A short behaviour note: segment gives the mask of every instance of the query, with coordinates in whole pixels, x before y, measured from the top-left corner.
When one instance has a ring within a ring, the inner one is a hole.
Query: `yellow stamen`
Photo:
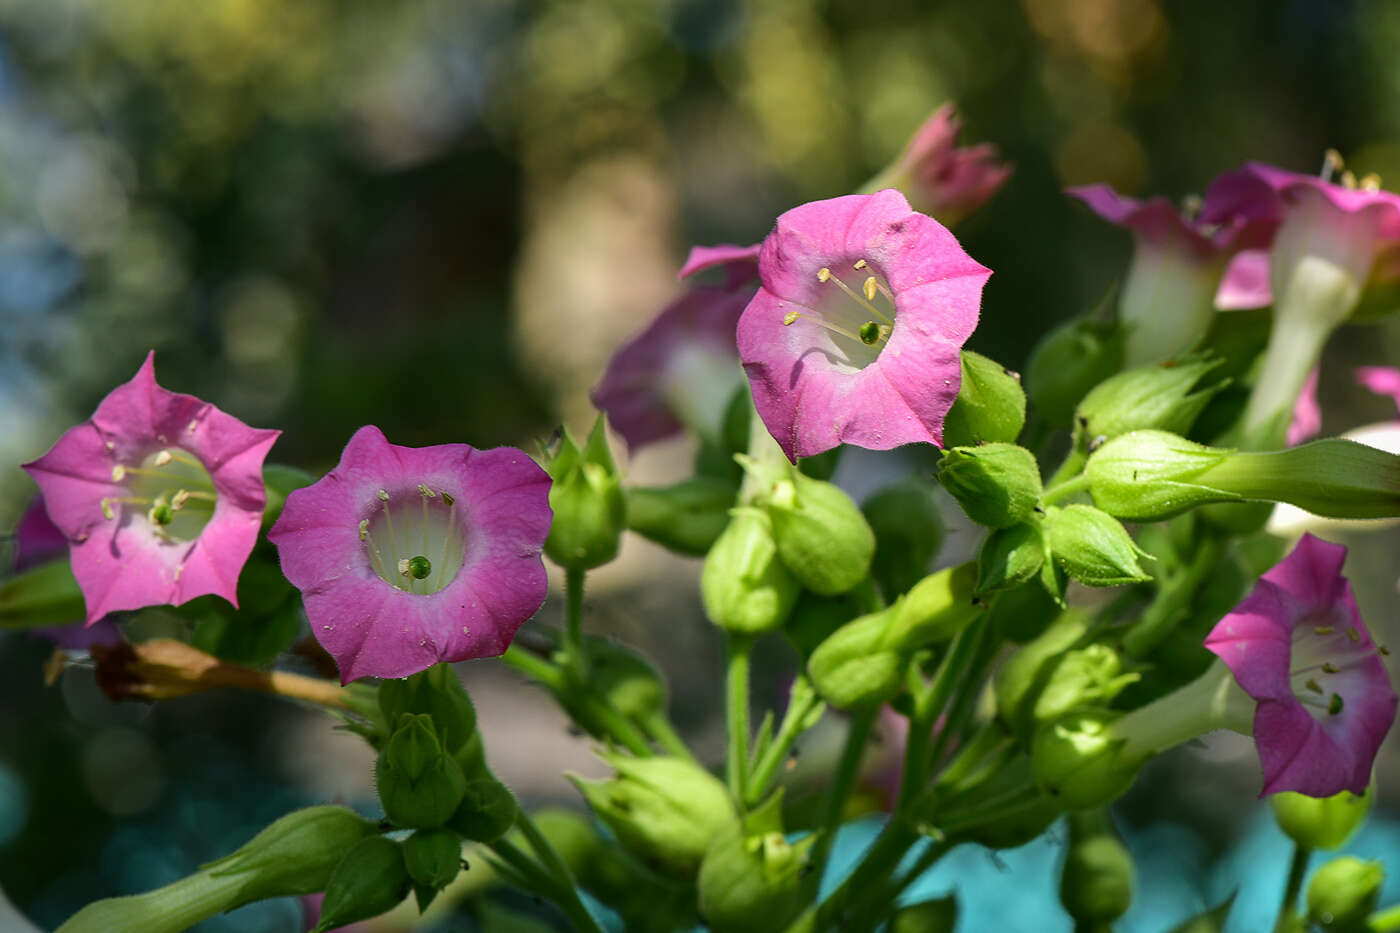
[[[872,302],[878,291],[878,282],[874,276],[868,276],[863,284],[863,292],[867,300]]]
[[[1335,665],[1329,662],[1321,665],[1322,671],[1327,674],[1333,674],[1338,673],[1340,669]]]
[[[1350,170],[1342,171],[1341,180],[1342,185],[1349,190],[1353,190],[1357,188],[1357,181],[1356,177]]]
[[[1314,679],[1310,679],[1304,683],[1305,688],[1321,695],[1324,692],[1319,684]]]
[[[827,321],[819,317],[801,314],[794,311],[785,315],[783,322],[785,326],[793,323],[799,318],[809,321],[822,327],[853,340],[864,342],[858,334],[840,326]]]
[[[1321,177],[1324,181],[1330,181],[1333,175],[1344,168],[1344,161],[1339,151],[1335,149],[1327,149],[1324,153],[1323,165],[1320,173]]]
[[[1368,173],[1359,180],[1358,185],[1361,190],[1369,192],[1374,192],[1380,190],[1381,186],[1381,179],[1379,175],[1375,173]]]
[[[1355,628],[1349,628],[1346,632],[1348,638],[1354,643],[1360,643],[1360,634]]]
[[[1313,630],[1315,634],[1320,636],[1332,634],[1336,629],[1332,626],[1316,626]]]
[[[866,260],[862,258],[855,263],[854,262],[853,268],[856,270],[861,270],[866,268],[868,264]]]
[[[887,324],[893,324],[893,320],[872,303],[855,292],[842,280],[838,277],[833,276],[828,268],[824,267],[821,272],[826,274],[824,279],[820,272],[818,277],[821,282],[831,281],[856,302],[861,304]]]
[[[158,467],[164,466],[170,463],[174,458],[170,450],[166,449],[160,451],[153,459],[154,465]]]
[[[113,467],[111,475],[113,483],[121,483],[125,479],[126,473],[126,468],[122,465],[118,464]]]

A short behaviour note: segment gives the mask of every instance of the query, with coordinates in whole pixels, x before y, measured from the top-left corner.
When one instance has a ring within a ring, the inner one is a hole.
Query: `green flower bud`
[[[700,867],[697,884],[700,913],[714,933],[761,933],[785,929],[802,905],[803,875],[815,837],[811,835],[792,845],[785,839],[780,820],[781,795],[774,795],[767,804],[744,818],[735,817],[708,848]]]
[[[444,752],[428,715],[404,714],[400,725],[381,752],[376,764],[376,784],[387,818],[398,826],[410,828],[433,828],[443,825],[452,815],[462,801],[467,782],[460,765]]]
[[[1141,430],[1127,433],[1108,442],[1090,455],[1084,471],[1096,506],[1111,515],[1133,521],[1158,521],[1207,503],[1240,500],[1239,495],[1204,484],[1200,478],[1231,455],[1231,450],[1197,444],[1165,431]]]
[[[1052,677],[1061,658],[1084,640],[1089,631],[1087,614],[1079,610],[1069,610],[1061,615],[1038,636],[1026,643],[1000,667],[993,681],[998,716],[1019,735],[1030,736],[1036,724],[1033,713],[1039,694]]]
[[[1368,929],[1367,920],[1378,904],[1385,873],[1381,861],[1370,862],[1344,855],[1326,863],[1315,872],[1307,887],[1306,896],[1309,921],[1330,933],[1363,933]]]
[[[1012,444],[990,443],[977,447],[954,448],[945,452],[940,462],[938,479],[973,521],[995,529],[1026,522],[1036,513],[1042,491],[1041,478],[1034,456],[1027,450]]]
[[[1040,414],[1055,427],[1071,424],[1076,406],[1092,388],[1119,371],[1123,361],[1124,332],[1116,322],[1102,323],[1085,317],[1070,321],[1049,332],[1033,350],[1026,367],[1026,384],[1031,403]]]
[[[560,441],[559,450],[543,464],[553,481],[548,501],[554,514],[550,532],[544,546],[545,555],[566,569],[588,570],[609,562],[616,556],[622,532],[626,526],[626,503],[621,486],[621,479],[607,442],[604,416],[599,415],[584,447],[580,449],[566,430]]]
[[[953,933],[957,925],[958,907],[956,896],[951,895],[945,898],[936,899],[900,908],[895,913],[890,923],[890,933]]]
[[[1071,650],[1047,660],[1034,684],[1022,696],[1020,705],[1003,711],[1010,718],[1019,734],[1029,737],[1038,726],[1078,710],[1107,707],[1123,690],[1140,679],[1139,673],[1123,673],[1122,660],[1112,648],[1103,644],[1092,644],[1083,648]]]
[[[386,680],[379,685],[378,694],[380,708],[387,722],[396,725],[404,714],[427,714],[431,719],[433,730],[447,753],[457,759],[465,774],[473,773],[484,759],[481,753],[475,710],[470,698],[452,666],[448,664],[437,664],[422,672],[400,680]]]
[[[379,832],[376,825],[343,806],[324,805],[297,810],[275,821],[234,852],[204,866],[203,870],[213,877],[243,875],[247,877],[235,901],[222,908],[226,910],[242,904],[274,897],[314,893],[325,889],[333,871],[350,847]]]
[[[950,640],[985,611],[985,605],[974,597],[978,577],[975,563],[969,562],[939,571],[924,578],[892,607],[894,618],[884,636],[884,646],[908,654],[928,645]]]
[[[737,486],[730,481],[711,477],[697,477],[668,487],[633,487],[626,490],[628,528],[659,544],[679,553],[701,557],[708,552],[730,521],[729,512],[737,493]]]
[[[1137,548],[1121,523],[1101,510],[1087,505],[1071,505],[1062,510],[1048,509],[1044,522],[1050,548],[1056,565],[1074,579],[1088,586],[1102,587],[1141,582],[1152,578],[1139,564],[1138,557],[1147,555]]]
[[[1131,431],[1153,428],[1184,435],[1210,400],[1226,383],[1221,382],[1195,392],[1198,382],[1221,362],[1216,359],[1198,359],[1127,370],[1102,382],[1085,396],[1076,410],[1076,434],[1085,445],[1101,438],[1108,440]]]
[[[619,754],[601,753],[618,774],[611,780],[594,782],[570,776],[595,813],[615,834],[625,849],[649,865],[678,878],[693,878],[710,843],[734,817],[733,805],[724,783],[689,760],[663,756],[632,758]]]
[[[896,608],[892,608],[857,618],[838,629],[814,650],[807,664],[808,675],[820,695],[833,707],[846,710],[877,706],[896,695],[902,687],[907,656],[886,644],[886,636],[895,619]]]
[[[1061,876],[1060,899],[1068,914],[1076,921],[1076,925],[1087,928],[1104,927],[1127,911],[1132,899],[1135,871],[1131,855],[1114,833],[1105,816],[1093,812],[1069,815],[1070,839]]]
[[[933,485],[926,481],[910,478],[880,490],[865,501],[861,509],[876,537],[876,547],[870,570],[871,575],[879,584],[886,599],[891,601],[911,587],[927,573],[942,544],[945,534],[944,522],[935,502]]]
[[[1269,801],[1279,827],[1301,848],[1331,850],[1341,848],[1366,819],[1373,801],[1372,787],[1368,785],[1365,793],[1359,796],[1347,791],[1325,798],[1316,798],[1293,792],[1282,792],[1271,795]]]
[[[362,840],[347,851],[330,878],[321,907],[320,920],[312,933],[320,933],[381,914],[395,907],[407,896],[412,882],[399,844],[382,835]]]
[[[86,614],[84,597],[71,571],[69,558],[65,558],[31,568],[0,583],[0,628],[15,629],[67,624],[84,618]]]
[[[1039,574],[1047,556],[1048,548],[1039,523],[1028,522],[992,531],[980,550],[978,558],[978,595],[985,595],[1015,588],[1035,578]]]
[[[983,355],[964,349],[961,354],[961,384],[957,398],[945,418],[943,429],[944,448],[948,448],[990,442],[1014,442],[1025,424],[1026,396],[1021,386],[1019,376]]]
[[[265,464],[263,468],[263,477],[266,499],[262,521],[262,527],[266,529],[271,527],[280,515],[286,499],[290,492],[311,485],[318,478],[303,470],[289,466],[274,464]]]
[[[1079,711],[1039,727],[1032,744],[1032,767],[1036,782],[1065,810],[1089,809],[1110,803],[1128,789],[1136,778],[1142,762],[1127,760],[1122,753],[1125,740],[1112,734],[1110,727],[1120,714],[1108,711]]]
[[[403,842],[403,859],[407,872],[416,884],[440,890],[457,877],[462,865],[462,843],[457,834],[448,830],[418,830]]]
[[[763,501],[772,523],[772,532],[779,557],[788,570],[805,587],[821,595],[833,595],[850,590],[867,577],[875,549],[875,535],[860,510],[847,494],[832,484],[808,477],[796,470],[790,470],[787,477],[777,483]]]
[[[705,560],[701,576],[701,595],[708,617],[727,632],[756,634],[781,628],[796,601],[801,585],[780,559],[771,521],[767,513],[753,508],[735,509],[728,526],[715,543]]]
[[[492,776],[488,770],[466,782],[460,803],[447,822],[448,828],[470,840],[486,843],[492,842],[504,835],[514,824],[519,808],[518,804],[508,788]]]

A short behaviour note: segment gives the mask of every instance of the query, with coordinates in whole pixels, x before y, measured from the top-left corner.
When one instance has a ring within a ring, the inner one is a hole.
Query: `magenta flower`
[[[463,443],[414,448],[391,445],[377,427],[365,426],[350,439],[337,466],[315,484],[292,492],[268,537],[278,547],[284,575],[300,589],[314,635],[338,663],[344,684],[364,676],[405,677],[438,663],[499,655],[546,597],[547,579],[540,553],[553,516],[548,504],[549,476],[525,454],[511,447],[479,451]]]
[[[88,625],[111,612],[159,604],[178,605],[207,593],[221,596],[236,605],[237,578],[256,541],[266,499],[261,464],[280,431],[255,429],[193,396],[169,392],[156,384],[152,352],[132,380],[112,391],[100,404],[90,420],[68,430],[47,454],[23,467],[41,488],[49,515],[68,540],[73,572],[85,596]]]
[[[14,533],[16,547],[14,570],[19,573],[37,565],[67,557],[68,552],[68,540],[48,516],[42,495],[35,495],[23,514]],[[40,627],[31,630],[30,636],[48,641],[61,648],[72,651],[85,651],[97,644],[109,646],[119,644],[125,639],[110,617],[106,617],[87,627],[78,624],[83,619],[75,617],[66,625]]]
[[[952,226],[976,210],[996,192],[1012,173],[1012,167],[1000,161],[997,149],[991,143],[959,148],[956,144],[962,125],[951,102],[937,109],[915,132],[899,157],[862,190],[873,192],[887,187],[899,189],[907,198],[913,209],[932,216],[945,226]]]
[[[1289,790],[1321,798],[1347,789],[1358,795],[1366,790],[1377,750],[1395,717],[1397,700],[1378,652],[1360,617],[1349,583],[1340,573],[1347,548],[1305,534],[1293,551],[1263,576],[1243,602],[1219,622],[1204,642],[1229,668],[1239,686],[1257,702],[1252,728],[1264,775],[1263,795]]]
[[[844,443],[881,451],[912,442],[942,443],[942,423],[960,388],[960,348],[977,324],[982,287],[992,272],[969,257],[945,226],[911,209],[900,192],[889,189],[870,195],[854,195],[804,204],[783,214],[762,245],[759,263],[761,286],[738,322],[738,345],[758,413],[789,459],[812,456]]]
[[[1355,375],[1357,382],[1373,393],[1390,397],[1400,409],[1400,370],[1389,367],[1374,367],[1368,366],[1356,368]]]
[[[1081,201],[1103,219],[1129,230],[1134,236],[1134,253],[1120,299],[1120,320],[1129,328],[1126,345],[1127,365],[1135,367],[1167,360],[1191,349],[1206,333],[1222,294],[1233,308],[1267,305],[1267,296],[1259,301],[1256,264],[1230,264],[1230,275],[1223,275],[1232,258],[1243,249],[1265,245],[1275,226],[1271,218],[1241,215],[1222,217],[1209,224],[1188,219],[1163,196],[1141,201],[1119,195],[1105,184],[1069,188],[1065,193]]]
[[[761,244],[745,246],[730,244],[720,244],[711,247],[701,246],[693,247],[678,275],[682,280],[711,268],[724,268],[726,276],[725,288],[732,290],[748,284],[758,277],[758,261]]]

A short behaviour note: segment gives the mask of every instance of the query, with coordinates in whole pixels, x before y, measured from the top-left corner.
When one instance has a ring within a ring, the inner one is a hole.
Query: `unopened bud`
[[[886,636],[895,619],[895,610],[891,608],[855,619],[839,628],[813,651],[807,666],[809,676],[820,695],[832,706],[839,709],[874,708],[897,694],[903,685],[903,673],[908,660],[902,653],[886,644]]]
[[[1032,768],[1037,782],[1059,805],[1068,810],[1090,809],[1110,803],[1128,789],[1136,778],[1142,762],[1130,760],[1121,753],[1126,740],[1113,734],[1110,727],[1120,714],[1107,711],[1080,711],[1044,725],[1038,730],[1032,745]]]
[[[434,733],[441,743],[444,751],[456,759],[466,773],[472,773],[481,759],[476,716],[472,701],[452,666],[448,664],[437,664],[424,671],[403,679],[382,681],[378,690],[379,705],[386,721],[397,726],[404,714],[424,714],[430,717]]]
[[[1040,571],[1047,557],[1048,548],[1039,522],[1028,522],[992,531],[980,550],[978,558],[978,577],[977,594],[984,595],[1015,588],[1035,578]]]
[[[1036,724],[1032,714],[1041,687],[1047,683],[1060,659],[1086,638],[1089,630],[1087,617],[1081,610],[1071,610],[1064,613],[1034,638],[1028,641],[1000,667],[993,681],[998,716],[1017,733],[1027,737],[1033,733]]]
[[[1367,918],[1375,910],[1378,903],[1385,874],[1382,863],[1378,861],[1371,862],[1348,856],[1343,856],[1326,863],[1315,872],[1307,887],[1306,898],[1309,920],[1329,933],[1363,933],[1368,929]]]
[[[1363,823],[1370,810],[1373,799],[1372,785],[1368,785],[1365,794],[1358,796],[1346,790],[1327,798],[1316,798],[1293,792],[1283,792],[1270,795],[1269,801],[1279,827],[1301,848],[1331,850],[1341,847]]]
[[[1026,397],[1018,376],[993,360],[972,351],[963,350],[961,354],[961,384],[957,398],[945,418],[943,429],[943,447],[948,448],[991,442],[1015,442],[1025,422]]]
[[[879,584],[886,599],[892,601],[926,575],[942,544],[945,534],[945,524],[935,502],[933,483],[910,478],[878,491],[863,503],[862,511],[875,535],[876,547],[869,573]]]
[[[779,481],[763,501],[772,523],[772,532],[779,556],[789,572],[807,588],[821,595],[833,595],[850,590],[867,577],[875,549],[875,536],[861,511],[846,493],[832,484],[809,477],[794,468],[783,481]]]
[[[802,904],[802,880],[815,836],[790,844],[782,831],[777,812],[782,798],[776,796],[769,806],[743,818],[735,817],[708,848],[700,867],[697,883],[699,908],[709,928],[717,933],[757,933],[785,929]]]
[[[1049,544],[1055,563],[1074,579],[1088,586],[1102,587],[1141,582],[1152,578],[1140,565],[1139,558],[1147,555],[1136,546],[1120,522],[1103,511],[1087,505],[1071,505],[1061,510],[1049,509],[1044,521]]]
[[[626,490],[628,528],[678,553],[701,557],[707,553],[729,522],[729,511],[734,502],[738,486],[727,480],[714,477],[699,476],[669,487],[631,487]]]
[[[1028,521],[1036,511],[1042,491],[1041,477],[1034,456],[1026,449],[1013,444],[990,443],[975,447],[961,447],[948,450],[940,461],[938,477],[940,482],[957,501],[972,520],[992,528],[1002,528]]]
[[[1126,912],[1131,904],[1135,873],[1131,855],[1109,826],[1107,819],[1093,813],[1070,815],[1070,841],[1061,875],[1060,898],[1067,913],[1083,928],[1103,927]]]
[[[435,889],[443,888],[454,879],[461,870],[462,858],[462,846],[460,837],[448,830],[418,830],[403,842],[403,860],[408,873],[415,883]]]
[[[554,562],[568,569],[587,570],[609,562],[616,556],[622,532],[626,526],[626,503],[621,487],[621,479],[607,442],[604,416],[599,415],[585,445],[581,449],[565,431],[558,452],[543,464],[553,481],[549,494],[549,504],[554,514],[544,551]]]
[[[926,577],[913,587],[891,607],[893,620],[884,636],[884,646],[909,654],[925,646],[950,640],[964,629],[973,620],[983,613],[986,605],[974,596],[978,578],[976,565],[970,562],[939,571]]]
[[[1139,430],[1122,435],[1108,442],[1091,454],[1085,468],[1091,494],[1097,507],[1111,515],[1131,521],[1156,521],[1171,517],[1203,504],[1239,500],[1240,495],[1205,484],[1201,477],[1230,456],[1231,450],[1205,446],[1161,430]]]
[[[1087,317],[1069,321],[1049,332],[1034,348],[1027,364],[1025,378],[1028,395],[1037,412],[1055,426],[1070,426],[1077,405],[1091,389],[1120,370],[1124,353],[1124,331],[1116,322],[1105,324]]]
[[[783,625],[797,599],[801,585],[779,558],[770,518],[765,511],[748,507],[735,510],[728,526],[707,555],[701,574],[701,593],[706,612],[712,621],[728,632],[754,634],[775,630]]]
[[[479,842],[490,843],[501,837],[513,826],[520,808],[509,789],[483,768],[481,773],[466,782],[460,803],[447,822],[448,828],[468,839]]]
[[[725,784],[689,760],[664,756],[632,758],[619,754],[601,753],[618,774],[613,779],[595,782],[571,777],[599,819],[611,829],[625,848],[645,863],[681,879],[693,877],[710,843],[735,815]]]
[[[376,784],[386,816],[398,826],[409,828],[433,828],[443,825],[452,815],[462,800],[466,782],[461,766],[444,752],[428,715],[404,714],[400,725],[379,755],[376,766]]]
[[[1110,439],[1135,430],[1156,429],[1184,435],[1209,401],[1226,383],[1220,382],[1197,391],[1197,384],[1221,361],[1200,358],[1171,364],[1154,365],[1126,371],[1103,381],[1085,396],[1076,410],[1075,431],[1081,442],[1086,444],[1099,438]]]
[[[399,844],[383,836],[376,836],[361,841],[347,851],[330,878],[321,907],[320,920],[312,933],[320,933],[381,914],[393,908],[407,896],[412,882]]]
[[[376,825],[343,806],[323,805],[297,810],[275,821],[234,852],[202,867],[212,876],[246,875],[248,879],[240,890],[238,901],[223,908],[230,909],[244,903],[280,896],[309,894],[323,890],[347,850],[362,840],[377,834]]]

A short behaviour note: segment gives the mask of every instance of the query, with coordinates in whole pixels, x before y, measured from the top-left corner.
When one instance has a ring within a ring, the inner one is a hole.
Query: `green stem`
[[[749,681],[751,654],[753,642],[750,636],[729,633],[726,643],[728,658],[726,685],[726,706],[728,742],[727,775],[730,792],[741,808],[745,805],[748,761],[748,748],[750,724],[749,707]]]
[[[988,631],[990,627],[984,616],[965,631],[969,641],[967,649],[968,660],[961,665],[959,688],[950,705],[943,726],[929,754],[929,768],[937,768],[953,736],[961,737],[975,708],[982,684],[999,648],[999,639],[992,637]]]
[[[751,806],[763,799],[777,775],[779,769],[787,759],[793,744],[805,729],[804,724],[818,706],[822,705],[819,695],[809,687],[800,692],[801,701],[794,700],[790,702],[776,736],[753,767],[748,779],[748,801]],[[795,689],[790,694],[795,698],[799,696],[799,691]],[[799,679],[806,679],[804,674]]]
[[[1145,609],[1140,620],[1131,626],[1123,638],[1123,649],[1133,658],[1142,658],[1151,652],[1171,631],[1195,597],[1202,583],[1218,566],[1224,551],[1223,540],[1213,535],[1198,538],[1196,552],[1190,564],[1177,573],[1159,589],[1156,599]]]
[[[864,891],[877,880],[887,876],[896,866],[918,836],[902,819],[894,816],[862,857],[855,869],[829,897],[819,906],[814,929],[821,932],[830,929],[846,930],[848,904],[857,893]]]
[[[1087,490],[1089,485],[1089,478],[1087,474],[1082,473],[1048,488],[1044,492],[1041,497],[1041,504],[1048,505]]]
[[[845,807],[859,774],[860,767],[879,707],[873,709],[853,711],[842,755],[832,784],[829,790],[819,836],[814,848],[810,863],[813,867],[813,876],[819,883],[826,867],[826,863],[845,812]]]
[[[615,740],[639,757],[650,757],[653,753],[647,738],[635,725],[599,696],[589,691],[586,686],[571,690],[565,680],[565,672],[549,661],[516,644],[512,644],[502,656],[502,661],[528,677],[544,685],[562,705],[565,692],[569,692],[577,706],[568,707],[581,720],[586,720],[593,728]]]
[[[550,661],[535,654],[517,643],[512,643],[501,657],[502,661],[519,672],[553,690],[563,686],[562,672]]]
[[[873,885],[851,903],[849,913],[855,920],[855,925],[849,927],[850,933],[866,933],[878,928],[879,924],[896,910],[896,902],[900,894],[913,883],[953,846],[951,842],[930,842],[913,865],[905,871],[891,878],[883,885]]]
[[[932,733],[934,723],[944,710],[985,626],[980,620],[959,632],[939,668],[932,683],[910,722],[910,729],[896,810],[904,814],[913,797],[922,789],[934,760],[931,749],[934,744]],[[940,746],[947,731],[946,725],[939,739]]]
[[[581,900],[575,878],[563,859],[525,811],[521,809],[517,814],[517,824],[536,853],[559,886],[561,896],[558,905],[581,933],[603,933],[601,928]]]
[[[1292,856],[1287,882],[1275,926],[1275,931],[1290,931],[1295,928],[1297,917],[1297,904],[1312,852],[1311,848],[1295,845]]]
[[[1081,474],[1087,461],[1087,452],[1083,444],[1076,434],[1072,448],[1056,471],[1044,485],[1047,489],[1056,487]]]
[[[647,734],[658,743],[661,747],[674,756],[684,758],[693,762],[697,761],[692,751],[676,732],[672,724],[665,714],[658,710],[646,718],[642,725]]]
[[[579,681],[586,683],[588,675],[588,662],[582,646],[582,611],[585,571],[581,569],[569,568],[566,571],[566,625],[563,644],[566,666],[576,674]]]

